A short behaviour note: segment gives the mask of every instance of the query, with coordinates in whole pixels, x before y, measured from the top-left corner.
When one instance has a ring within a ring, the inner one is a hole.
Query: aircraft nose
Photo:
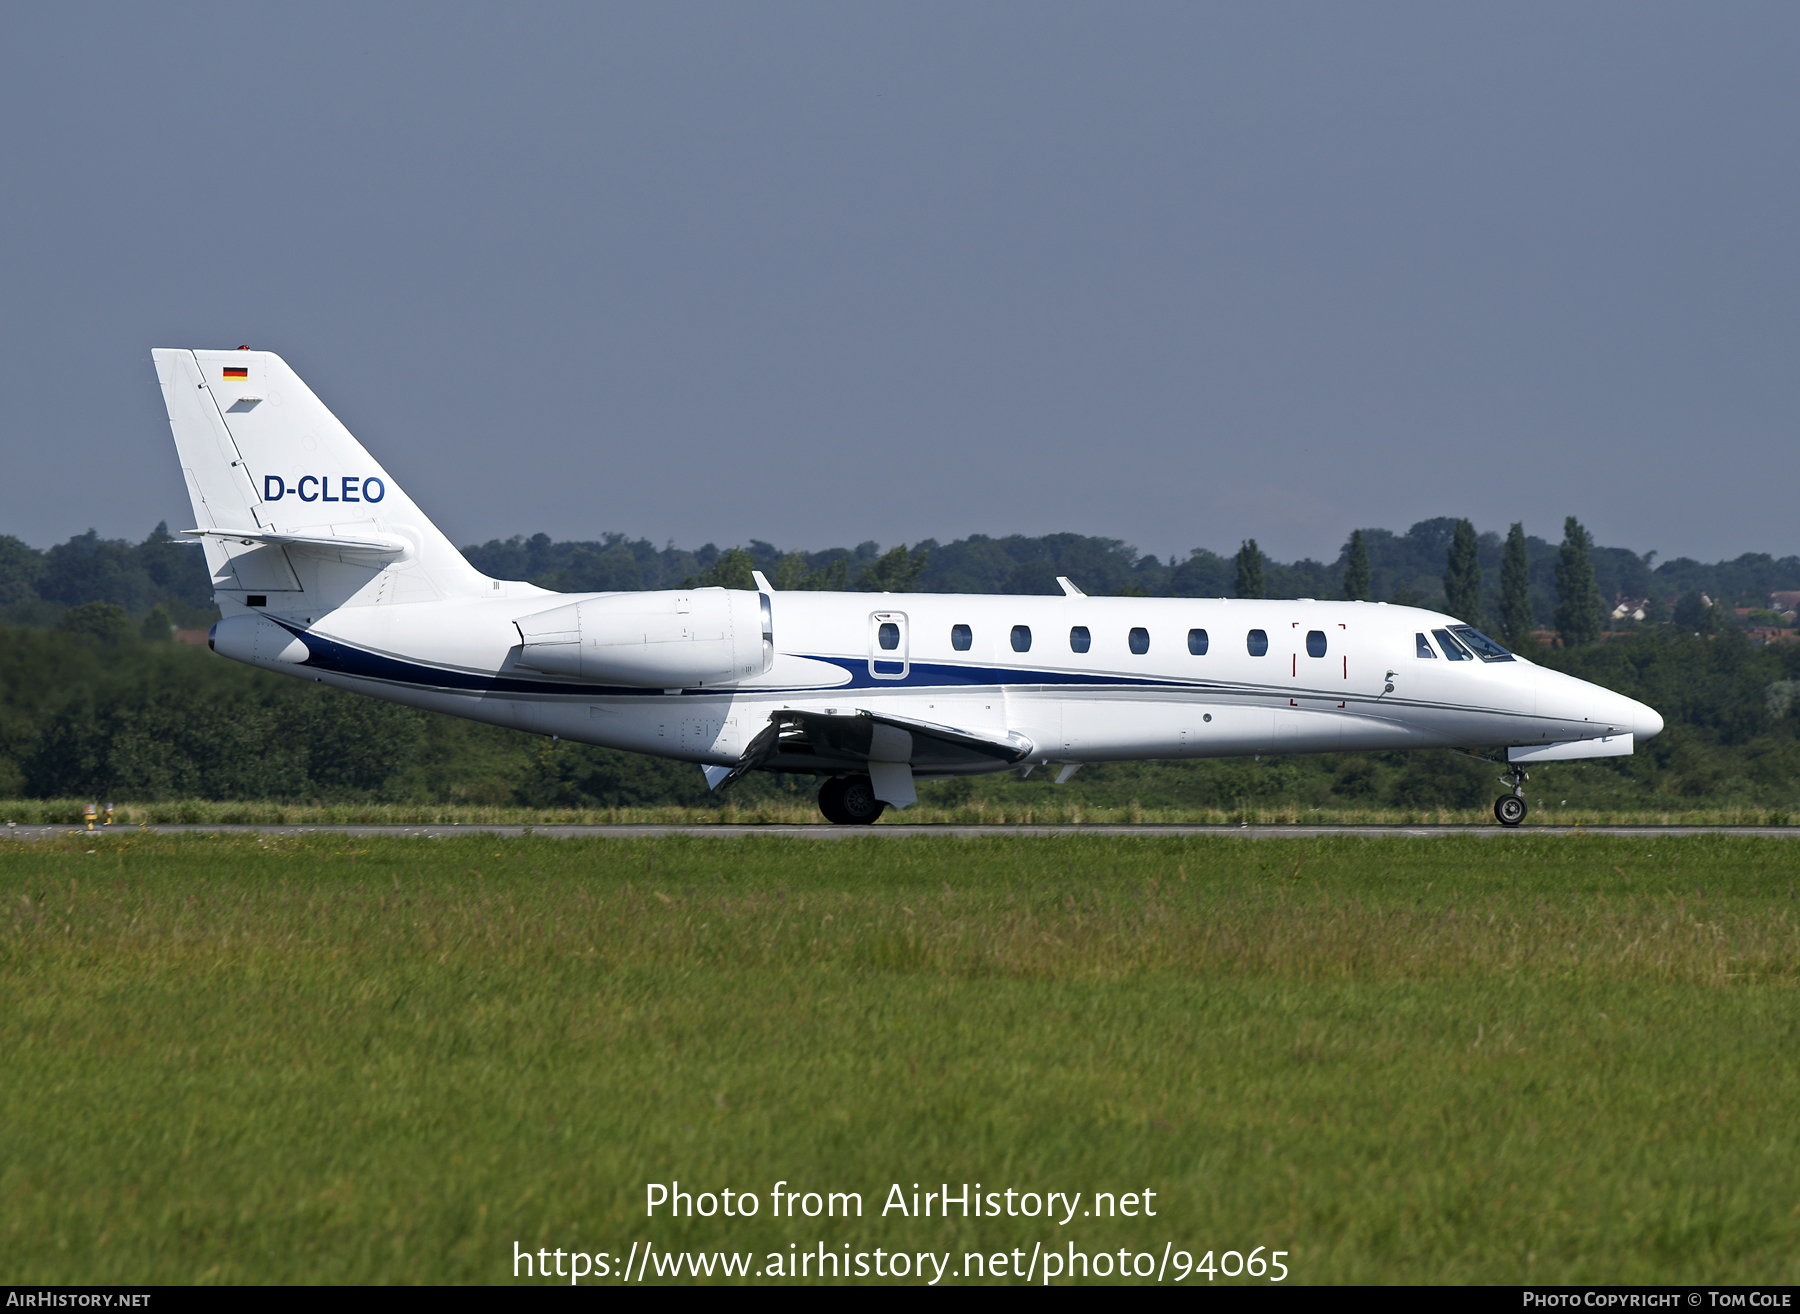
[[[1660,733],[1664,727],[1664,720],[1657,711],[1647,705],[1615,692],[1610,692],[1601,702],[1604,718],[1620,731],[1629,731],[1637,741],[1647,740]]]
[[[1664,720],[1656,710],[1627,696],[1565,674],[1540,669],[1537,674],[1536,703],[1538,715],[1568,722],[1588,722],[1587,734],[1632,734],[1635,740],[1648,740],[1664,730]],[[1579,731],[1574,737],[1584,737]]]

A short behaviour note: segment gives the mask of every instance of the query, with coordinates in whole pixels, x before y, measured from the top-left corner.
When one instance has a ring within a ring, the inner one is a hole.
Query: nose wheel
[[[1522,823],[1528,812],[1527,804],[1523,794],[1523,785],[1528,778],[1527,772],[1514,765],[1511,770],[1512,792],[1497,799],[1494,805],[1494,814],[1502,826],[1515,827]]]

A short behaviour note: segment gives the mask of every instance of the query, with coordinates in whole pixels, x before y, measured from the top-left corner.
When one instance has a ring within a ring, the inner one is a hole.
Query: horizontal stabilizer
[[[275,544],[306,552],[333,554],[347,554],[380,559],[393,559],[407,554],[412,544],[398,535],[364,531],[342,536],[321,532],[303,532],[224,529],[194,529],[182,531],[185,535],[239,542],[244,545]]]
[[[1565,741],[1535,746],[1512,747],[1507,749],[1507,762],[1512,763],[1558,761],[1633,755],[1634,751],[1634,737],[1631,733],[1586,740]]]

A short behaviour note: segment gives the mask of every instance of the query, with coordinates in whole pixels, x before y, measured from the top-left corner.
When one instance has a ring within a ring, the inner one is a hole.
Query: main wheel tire
[[[1527,813],[1527,805],[1523,799],[1513,795],[1504,795],[1497,799],[1494,806],[1494,813],[1497,819],[1503,826],[1516,827],[1523,821]]]
[[[821,811],[828,821],[838,825],[868,825],[874,823],[885,810],[886,803],[874,797],[872,781],[866,775],[844,778],[833,778],[826,781],[820,790],[819,803]]]

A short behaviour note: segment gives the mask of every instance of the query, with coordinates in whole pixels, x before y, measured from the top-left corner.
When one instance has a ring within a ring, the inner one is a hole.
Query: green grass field
[[[9,1282],[482,1282],[511,1280],[513,1245],[624,1254],[633,1244],[787,1255],[791,1246],[952,1252],[1023,1248],[1288,1252],[1289,1282],[1800,1282],[1800,844],[1732,837],[1268,840],[1181,839],[616,840],[162,838],[129,832],[0,846],[0,1279]],[[882,1218],[894,1184],[984,1183],[984,1190],[1156,1192],[1156,1218]],[[760,1193],[757,1218],[645,1218],[645,1183]],[[862,1220],[771,1218],[767,1193],[783,1179],[789,1191],[860,1191]]]

